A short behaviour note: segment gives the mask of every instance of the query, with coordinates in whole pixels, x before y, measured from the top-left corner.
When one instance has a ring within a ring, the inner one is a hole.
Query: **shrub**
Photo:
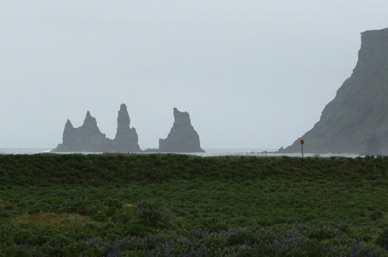
[[[223,248],[226,243],[227,242],[225,238],[221,236],[212,236],[214,237],[210,237],[205,240],[203,240],[203,243],[206,247],[208,249],[211,251],[217,250],[219,248]]]
[[[46,243],[58,235],[58,231],[54,229],[51,227],[38,227],[26,225],[23,225],[21,228],[14,233],[14,242],[17,244],[28,244],[36,246],[37,245],[42,245]]]
[[[122,253],[121,257],[122,256],[123,257],[146,257],[147,255],[139,251],[130,251]]]
[[[311,239],[323,240],[327,239],[331,239],[335,237],[335,232],[333,229],[329,228],[325,228],[321,227],[321,228],[314,229],[314,230],[310,232],[309,237]]]
[[[375,220],[383,218],[384,214],[382,211],[375,211],[371,213],[370,213],[369,217],[371,220]]]
[[[137,211],[137,215],[139,220],[143,223],[148,226],[155,227],[166,227],[169,223],[169,217],[168,217],[163,209],[155,204],[155,203],[147,201],[142,201],[138,206]]]
[[[247,244],[245,243],[253,244],[258,242],[258,238],[254,233],[247,231],[240,231],[230,235],[227,239],[227,244],[230,245],[238,245]]]
[[[138,236],[143,237],[147,235],[155,233],[155,231],[153,228],[146,226],[142,224],[138,224],[134,223],[136,224],[130,224],[125,227],[125,234],[127,235],[134,236]]]
[[[385,229],[378,237],[376,240],[376,244],[388,250],[388,229]]]

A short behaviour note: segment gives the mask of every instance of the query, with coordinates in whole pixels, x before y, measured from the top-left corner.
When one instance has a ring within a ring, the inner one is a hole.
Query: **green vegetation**
[[[42,154],[38,155],[0,155],[0,256],[202,256],[388,256],[388,158],[342,158],[234,157],[217,157],[207,158],[183,155],[132,155],[114,154],[92,155],[64,155]]]

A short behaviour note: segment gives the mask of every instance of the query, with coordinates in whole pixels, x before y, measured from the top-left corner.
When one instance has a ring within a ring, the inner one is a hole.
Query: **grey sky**
[[[127,104],[132,126],[136,128],[139,135],[139,143],[142,148],[158,147],[158,139],[166,137],[173,123],[173,107],[190,113],[192,124],[199,134],[203,148],[276,148],[289,145],[317,122],[325,105],[334,98],[336,91],[351,73],[357,61],[361,31],[388,27],[388,0],[321,0],[317,1],[305,0],[234,0],[60,0],[0,0],[0,147],[54,147],[61,142],[64,125],[69,118],[76,127],[81,126],[87,109],[96,118],[101,131],[111,138],[115,135],[117,113],[122,102]]]

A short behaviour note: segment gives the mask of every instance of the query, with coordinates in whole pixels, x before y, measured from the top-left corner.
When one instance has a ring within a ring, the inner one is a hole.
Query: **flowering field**
[[[180,155],[42,155],[0,155],[0,256],[332,256],[388,256],[388,158],[333,158],[245,157],[214,157],[208,158]]]

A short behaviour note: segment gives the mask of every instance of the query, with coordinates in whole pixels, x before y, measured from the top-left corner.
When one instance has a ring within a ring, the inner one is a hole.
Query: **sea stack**
[[[117,130],[115,140],[108,139],[98,128],[96,119],[92,117],[89,111],[87,113],[83,125],[78,128],[74,128],[70,120],[66,122],[63,134],[63,143],[58,145],[52,152],[116,152],[120,153],[141,152],[138,142],[138,136],[135,128],[130,128],[130,119],[128,114],[126,105],[122,104],[118,113],[117,124]]]
[[[188,112],[181,112],[176,108],[173,109],[174,115],[174,122],[169,134],[166,139],[159,139],[159,147],[158,151],[163,152],[204,152],[200,145],[200,139],[198,134],[194,128],[191,124],[190,117]]]
[[[385,29],[368,31],[361,33],[361,47],[358,54],[358,61],[350,78],[347,79],[339,89],[334,99],[326,105],[319,120],[310,131],[301,136],[305,141],[304,148],[306,152],[317,153],[345,153],[368,154],[374,155],[379,154],[388,154],[388,59],[388,28]],[[300,151],[299,138],[293,144],[285,149],[281,148],[278,152],[295,152]]]
[[[138,143],[138,135],[135,128],[130,128],[130,120],[126,105],[121,103],[120,109],[118,113],[117,124],[117,130],[115,138],[113,141],[113,152],[121,152],[123,153],[128,152],[142,152]]]
[[[71,120],[67,120],[63,134],[63,143],[58,145],[52,152],[103,152],[109,149],[110,140],[106,138],[105,134],[101,133],[97,125],[96,118],[92,117],[89,111],[87,111],[84,121],[83,125],[75,129],[70,121]]]

